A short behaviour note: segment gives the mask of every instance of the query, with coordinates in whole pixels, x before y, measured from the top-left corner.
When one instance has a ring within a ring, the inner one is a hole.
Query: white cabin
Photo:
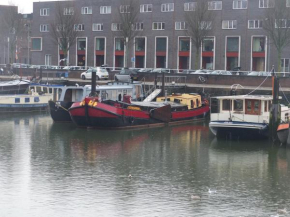
[[[225,96],[215,97],[211,99],[211,116],[210,114],[211,121],[232,121],[238,122],[261,123],[269,123],[270,119],[270,114],[273,97],[268,95],[235,95],[233,96]],[[281,105],[281,120],[284,121],[288,120],[289,115],[290,111],[288,107]],[[218,100],[215,104],[214,98]]]

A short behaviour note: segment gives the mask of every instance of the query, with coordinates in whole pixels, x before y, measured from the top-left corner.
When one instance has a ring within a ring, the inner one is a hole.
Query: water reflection
[[[0,208],[2,216],[96,216],[96,212],[100,216],[246,216],[269,216],[276,213],[277,208],[283,208],[290,204],[288,181],[290,177],[288,164],[290,157],[290,153],[287,148],[274,145],[266,141],[236,141],[216,140],[209,131],[207,123],[197,123],[186,125],[131,131],[110,131],[90,130],[77,128],[72,124],[54,124],[48,115],[32,115],[26,114],[21,116],[6,117],[0,120],[0,133],[2,142],[0,146]],[[201,201],[191,201],[191,194],[203,196]],[[218,190],[213,194],[208,194],[208,187]],[[128,174],[132,174],[132,178],[128,178]]]

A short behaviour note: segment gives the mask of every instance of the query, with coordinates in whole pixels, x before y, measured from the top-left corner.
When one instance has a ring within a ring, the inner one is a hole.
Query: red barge
[[[107,100],[100,102],[98,97],[86,97],[83,101],[74,103],[72,105],[69,109],[70,116],[75,124],[81,127],[88,127],[106,129],[140,128],[163,126],[167,124],[176,124],[190,122],[197,120],[204,119],[209,112],[210,108],[207,100],[202,100],[200,95],[196,94],[175,94],[165,97],[158,97],[155,102],[131,102],[130,96],[124,96],[123,101],[119,101]]]

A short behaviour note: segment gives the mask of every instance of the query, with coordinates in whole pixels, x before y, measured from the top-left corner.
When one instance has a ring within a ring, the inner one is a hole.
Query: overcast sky
[[[21,13],[32,13],[33,7],[33,2],[46,1],[53,1],[51,0],[0,0],[0,5],[8,5],[12,4],[18,6],[18,11]]]

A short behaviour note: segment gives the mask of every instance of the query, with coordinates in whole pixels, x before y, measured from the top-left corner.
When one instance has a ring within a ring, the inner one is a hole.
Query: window
[[[231,101],[227,99],[223,99],[225,100],[222,100],[222,110],[227,111],[231,110]]]
[[[132,26],[133,28],[133,30],[138,31],[143,31],[143,23],[136,23]]]
[[[111,6],[101,6],[100,9],[100,14],[111,14]]]
[[[116,38],[115,41],[115,50],[118,51],[124,51],[124,39],[122,38]]]
[[[15,98],[15,103],[20,103],[20,98]]]
[[[197,4],[197,2],[191,2],[187,3],[184,3],[184,11],[195,11]]]
[[[140,5],[140,13],[151,12],[152,12],[152,8],[153,8],[152,4],[142,4],[144,5]]]
[[[135,41],[135,51],[145,51],[145,38],[141,37],[143,38],[136,38]]]
[[[41,9],[40,10],[40,16],[49,16],[49,8],[43,8]]]
[[[265,52],[265,37],[254,37],[253,40],[253,44],[252,46],[253,52]]]
[[[121,31],[122,29],[122,24],[120,23],[112,23],[111,28],[112,31]]]
[[[248,29],[261,29],[262,27],[262,20],[248,20]]]
[[[235,100],[234,101],[234,111],[243,111],[243,100],[237,99]]]
[[[59,31],[65,31],[65,29],[63,25],[59,24],[56,26],[56,30]]]
[[[39,97],[34,97],[34,102],[40,102],[40,101]]]
[[[290,7],[290,0],[286,0],[286,7]]]
[[[153,22],[152,25],[152,30],[164,30],[165,28],[165,23],[163,22]]]
[[[156,38],[156,51],[163,51],[163,52],[167,50],[167,38]]]
[[[259,8],[273,8],[275,5],[275,1],[273,0],[259,0]]]
[[[212,22],[210,21],[201,21],[199,24],[199,29],[206,30],[211,30],[212,26]]]
[[[105,38],[96,38],[96,50],[99,51],[104,51],[105,45]]]
[[[222,10],[222,1],[211,1],[209,2],[208,3],[208,10]]]
[[[77,41],[77,50],[86,50],[86,38],[78,38]]]
[[[130,5],[121,5],[120,8],[120,13],[130,13]]]
[[[275,23],[275,28],[290,28],[290,20],[284,19],[279,19],[277,20],[276,18]]]
[[[281,59],[281,68],[282,72],[290,72],[289,67],[290,59],[288,58],[285,58]]]
[[[84,24],[75,24],[74,26],[74,30],[77,31],[84,31]]]
[[[74,8],[72,7],[68,8],[64,8],[64,15],[73,15],[74,13]]]
[[[89,7],[82,7],[81,12],[83,14],[92,14],[92,7],[91,6]]]
[[[239,37],[227,37],[227,52],[239,52]]]
[[[93,23],[92,27],[92,31],[103,31],[103,23]]]
[[[49,24],[41,24],[40,27],[40,32],[49,32],[48,25]]]
[[[214,38],[204,38],[202,44],[202,51],[205,52],[210,52],[214,51]]]
[[[179,51],[190,51],[190,39],[188,38],[180,38],[179,43]]]
[[[247,7],[248,1],[246,0],[234,0],[233,3],[233,9],[247,9]]]
[[[161,12],[170,12],[174,11],[174,3],[168,3],[164,4],[161,4]]]
[[[42,49],[42,38],[31,38],[32,45],[31,50],[34,51],[41,51]]]
[[[45,57],[45,65],[51,65],[51,55],[50,54],[46,54]]]
[[[29,103],[30,102],[30,98],[25,98],[25,103]]]
[[[175,30],[186,30],[187,28],[186,22],[175,22]]]
[[[237,27],[237,20],[223,20],[222,23],[222,29],[236,29]]]

